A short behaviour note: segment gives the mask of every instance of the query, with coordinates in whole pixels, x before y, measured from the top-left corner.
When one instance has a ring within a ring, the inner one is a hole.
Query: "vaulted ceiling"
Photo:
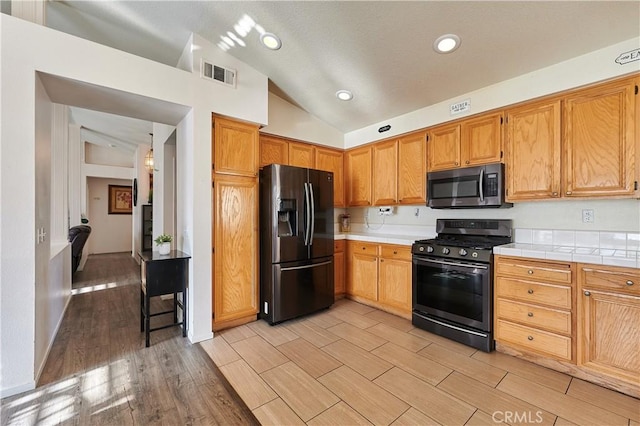
[[[175,67],[191,33],[196,33],[217,45],[225,37],[241,39],[226,51],[269,77],[271,90],[342,132],[349,132],[420,108],[638,36],[640,32],[640,1],[422,1],[412,2],[390,1],[293,1],[81,1],[47,1],[47,26]],[[446,33],[457,34],[461,40],[461,46],[451,54],[437,54],[433,48],[434,40]],[[269,50],[259,43],[259,34],[266,31],[277,34],[283,42],[280,50]],[[341,89],[353,91],[354,99],[348,102],[338,100],[334,94]],[[253,23],[246,34],[237,25],[246,15]]]

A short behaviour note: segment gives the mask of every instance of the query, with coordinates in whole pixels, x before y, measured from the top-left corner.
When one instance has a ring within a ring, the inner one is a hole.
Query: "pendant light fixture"
[[[152,174],[154,170],[153,148],[151,148],[146,155],[144,159],[144,165],[147,170],[150,174]],[[153,146],[153,133],[148,133],[151,137],[151,146]]]

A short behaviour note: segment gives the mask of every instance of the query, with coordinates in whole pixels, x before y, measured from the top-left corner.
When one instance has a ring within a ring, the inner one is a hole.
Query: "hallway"
[[[252,414],[225,380],[200,345],[191,345],[176,326],[151,333],[151,348],[145,348],[143,334],[139,329],[139,268],[128,252],[114,254],[90,256],[83,272],[77,273],[72,297],[36,389],[1,401],[1,425],[48,424],[107,425],[148,424],[258,424]],[[172,320],[170,315],[152,318],[152,327]],[[163,309],[162,304],[169,304],[156,297],[152,304],[153,312]]]

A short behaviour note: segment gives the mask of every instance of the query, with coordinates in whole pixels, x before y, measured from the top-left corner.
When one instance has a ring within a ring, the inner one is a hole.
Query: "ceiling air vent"
[[[232,69],[222,67],[214,64],[204,59],[201,59],[201,77],[204,79],[216,81],[224,84],[231,87],[236,88],[236,71]]]

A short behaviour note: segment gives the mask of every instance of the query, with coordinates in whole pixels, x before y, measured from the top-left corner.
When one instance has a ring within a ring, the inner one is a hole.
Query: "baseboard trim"
[[[35,382],[33,381],[21,385],[8,388],[4,389],[0,389],[0,398],[4,398],[12,396],[28,391],[35,389]]]

